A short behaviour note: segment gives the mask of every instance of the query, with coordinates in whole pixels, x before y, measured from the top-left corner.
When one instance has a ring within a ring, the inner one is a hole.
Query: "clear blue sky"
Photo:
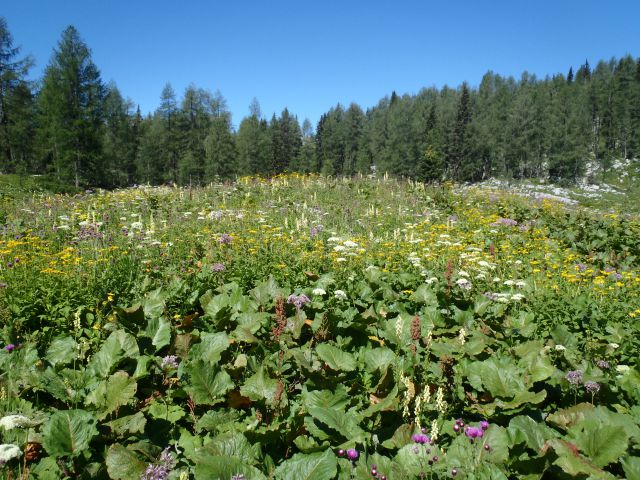
[[[236,126],[247,113],[252,97],[259,99],[264,117],[288,107],[301,121],[307,116],[315,124],[321,114],[340,101],[343,106],[355,101],[366,109],[391,92],[416,93],[424,86],[457,86],[465,80],[476,86],[486,71],[519,77],[524,69],[541,77],[577,67],[587,58],[593,66],[600,60],[626,55],[640,56],[640,0],[518,0],[398,1],[393,2],[334,0],[297,1],[81,0],[4,0],[0,13],[6,20],[16,43],[37,60],[31,76],[39,79],[65,26],[74,25],[92,50],[94,60],[106,82],[114,79],[124,96],[131,98],[146,113],[156,109],[164,83],[170,81],[179,97],[189,83],[214,91],[219,89],[227,101]]]

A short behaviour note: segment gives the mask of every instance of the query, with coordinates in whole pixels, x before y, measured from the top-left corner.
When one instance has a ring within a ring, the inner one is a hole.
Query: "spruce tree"
[[[81,38],[75,27],[70,26],[65,29],[49,64],[46,69],[38,104],[40,115],[40,126],[43,149],[56,176],[62,180],[71,180],[77,188],[80,184],[101,184],[103,179],[101,160],[101,148],[103,117],[103,103],[105,91],[98,69],[92,61],[90,50]]]

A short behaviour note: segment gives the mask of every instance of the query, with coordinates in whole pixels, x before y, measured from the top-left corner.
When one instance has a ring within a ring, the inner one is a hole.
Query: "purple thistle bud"
[[[357,460],[359,458],[359,454],[357,450],[353,449],[348,449],[346,453],[347,458],[353,461]]]
[[[461,428],[459,424],[457,423],[455,423],[453,427],[454,432],[458,433],[459,432]]]
[[[568,382],[573,385],[578,385],[582,383],[582,379],[583,373],[581,370],[576,370],[574,371],[569,371],[566,375],[565,377]]]
[[[597,393],[600,389],[601,388],[599,383],[594,381],[586,381],[584,385],[587,392],[593,394]]]
[[[490,445],[488,444],[484,444],[483,448],[484,448],[485,451],[490,451],[491,449]]]
[[[338,456],[343,457],[347,454],[346,453],[344,449],[339,449],[338,452]]]
[[[456,476],[458,474],[458,470],[455,468],[454,467],[451,471],[452,476]]]
[[[483,430],[487,430],[489,426],[489,422],[485,420],[481,420],[483,421],[480,421],[480,428]]]
[[[10,352],[10,353],[15,349],[15,345],[13,344],[9,344],[4,347],[6,351]]]

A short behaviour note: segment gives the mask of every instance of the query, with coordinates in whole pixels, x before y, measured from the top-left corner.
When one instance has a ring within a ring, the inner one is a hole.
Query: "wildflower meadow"
[[[62,195],[41,193],[0,201],[0,477],[10,479],[279,479],[458,479],[640,478],[640,329],[640,220],[634,211],[489,186],[428,185],[388,178],[336,178],[293,174],[267,178],[249,177],[201,188],[143,187]]]

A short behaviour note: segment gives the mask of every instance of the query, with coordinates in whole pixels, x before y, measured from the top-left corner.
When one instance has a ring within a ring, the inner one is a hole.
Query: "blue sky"
[[[37,60],[31,76],[39,79],[64,28],[72,23],[92,50],[93,58],[105,81],[114,80],[123,94],[139,105],[144,113],[156,110],[163,85],[170,81],[179,97],[189,83],[214,91],[219,89],[227,101],[236,126],[248,112],[248,106],[255,95],[266,118],[286,107],[302,121],[307,116],[315,124],[322,113],[340,101],[344,106],[354,101],[366,109],[393,90],[401,93],[417,93],[423,86],[457,86],[465,80],[476,86],[486,71],[519,77],[524,70],[542,77],[580,66],[587,58],[593,66],[600,60],[629,54],[640,57],[640,0],[449,1],[348,1],[318,0],[313,2],[268,0],[256,1],[76,0],[4,1],[0,14],[6,18],[15,43]]]

